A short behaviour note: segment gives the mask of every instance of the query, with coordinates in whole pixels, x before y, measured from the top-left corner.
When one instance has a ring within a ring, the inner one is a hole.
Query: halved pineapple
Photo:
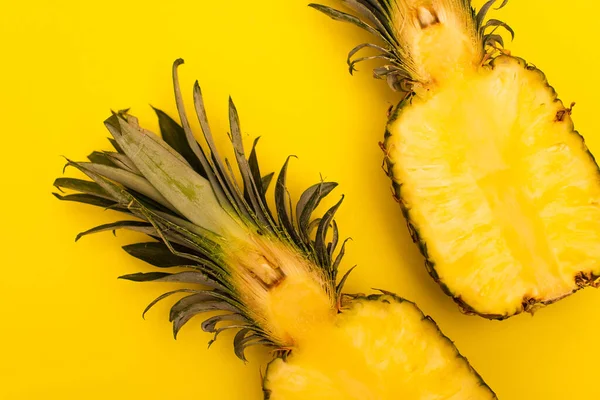
[[[91,178],[93,182],[69,178],[56,179],[56,187],[80,192],[56,197],[117,210],[127,215],[129,219],[94,228],[79,235],[124,228],[147,234],[152,241],[125,246],[128,253],[162,269],[168,268],[176,271],[141,273],[121,277],[135,281],[181,282],[185,287],[164,294],[150,304],[144,313],[157,302],[171,295],[184,294],[172,307],[169,317],[175,334],[195,316],[216,311],[220,313],[205,318],[201,328],[217,337],[224,330],[236,330],[234,349],[237,356],[245,361],[244,349],[252,345],[263,345],[273,349],[276,359],[269,365],[264,382],[265,396],[274,399],[398,399],[492,399],[496,397],[447,338],[412,304],[387,293],[368,297],[341,293],[350,271],[338,280],[338,268],[344,253],[344,243],[338,253],[339,235],[334,216],[342,200],[317,219],[311,215],[322,200],[337,186],[334,182],[320,182],[303,193],[293,211],[286,185],[287,161],[278,176],[275,191],[276,214],[267,206],[266,193],[273,174],[261,175],[255,148],[246,157],[236,107],[230,102],[231,139],[243,185],[239,185],[232,175],[230,163],[217,152],[207,119],[199,85],[194,86],[194,103],[207,146],[200,146],[193,135],[184,108],[177,79],[178,60],[174,65],[175,90],[181,125],[157,109],[162,139],[139,126],[136,119],[126,112],[116,113],[106,121],[116,152],[95,152],[89,157],[91,162],[68,162]]]
[[[452,342],[441,334],[434,321],[426,316],[412,303],[388,293],[382,295],[360,296],[354,298],[332,324],[319,331],[311,346],[298,348],[287,360],[277,359],[269,364],[264,384],[265,393],[271,400],[340,399],[368,400],[399,399],[446,399],[459,400],[496,398],[483,381],[457,351]]]
[[[376,47],[382,54],[370,58],[384,58],[389,64],[375,70],[375,76],[387,79],[391,87],[404,93],[404,98],[391,114],[383,146],[396,199],[402,206],[413,238],[420,246],[430,273],[467,313],[474,313],[490,318],[501,319],[554,302],[585,286],[598,286],[600,279],[600,177],[597,164],[572,124],[571,109],[561,102],[541,71],[523,60],[509,55],[496,29],[503,27],[514,33],[505,23],[494,19],[486,20],[486,14],[496,1],[488,1],[476,15],[468,0],[407,0],[377,1],[357,0],[344,2],[358,14],[359,18],[322,6],[312,5],[336,19],[351,22],[379,36],[385,46],[359,45],[350,55],[366,47]],[[351,67],[365,58],[350,61]]]

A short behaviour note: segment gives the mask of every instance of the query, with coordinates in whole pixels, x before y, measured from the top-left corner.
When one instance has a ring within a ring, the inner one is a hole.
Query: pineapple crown
[[[498,0],[488,0],[477,13],[469,0],[435,0],[431,1],[415,0],[339,0],[357,15],[351,14],[319,4],[309,4],[310,7],[322,12],[335,20],[350,23],[372,34],[382,41],[382,45],[371,43],[362,43],[353,48],[348,55],[347,62],[351,75],[356,69],[356,65],[367,60],[383,60],[386,64],[374,69],[373,74],[376,79],[385,79],[393,90],[403,92],[411,92],[414,83],[426,81],[426,77],[420,72],[418,63],[414,60],[410,45],[404,36],[409,29],[407,24],[408,16],[414,13],[421,29],[438,22],[438,16],[430,11],[432,3],[440,3],[440,7],[453,10],[455,15],[470,33],[472,40],[480,46],[482,62],[490,62],[497,55],[503,52],[504,44],[503,37],[497,33],[498,28],[506,28],[514,39],[514,31],[505,23],[496,19],[486,19],[488,12]],[[373,49],[378,52],[374,55],[358,57],[359,53],[366,49]],[[496,9],[501,9],[507,4],[508,0],[504,0]]]
[[[154,272],[125,275],[120,278],[140,282],[175,282],[193,286],[164,293],[149,304],[143,315],[158,302],[172,295],[185,293],[172,307],[169,315],[175,338],[180,330],[193,316],[213,311],[223,312],[204,320],[201,326],[203,330],[214,334],[213,342],[221,332],[232,329],[237,330],[234,340],[235,355],[245,361],[244,350],[252,345],[278,346],[259,323],[251,318],[251,313],[232,284],[232,267],[223,255],[223,249],[232,236],[239,237],[253,233],[285,243],[296,253],[320,270],[329,292],[340,302],[344,283],[350,271],[338,282],[337,272],[345,250],[345,240],[338,253],[339,233],[334,218],[343,198],[319,218],[313,218],[313,213],[319,204],[338,184],[321,181],[304,191],[292,212],[292,203],[286,184],[289,156],[278,175],[274,190],[275,212],[268,206],[266,195],[274,174],[262,175],[256,152],[257,138],[254,142],[249,157],[245,154],[237,110],[230,98],[229,104],[230,138],[243,184],[239,185],[234,177],[231,163],[219,155],[207,119],[200,87],[196,81],[193,92],[195,109],[208,151],[195,140],[184,108],[177,71],[183,60],[179,59],[173,65],[174,91],[181,124],[156,108],[162,139],[139,127],[136,119],[125,110],[113,113],[104,123],[114,138],[109,139],[115,152],[94,152],[88,157],[90,162],[76,162],[68,160],[67,166],[75,167],[89,177],[91,181],[72,178],[58,178],[53,185],[62,192],[66,189],[78,192],[70,194],[53,193],[60,200],[79,202],[118,211],[131,218],[95,227],[79,234],[76,240],[93,233],[126,229],[145,234],[153,240],[122,247],[130,255],[162,269],[174,269],[178,272]]]

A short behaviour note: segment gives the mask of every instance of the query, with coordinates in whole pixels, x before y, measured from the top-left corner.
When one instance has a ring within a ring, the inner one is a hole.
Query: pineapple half
[[[392,88],[404,94],[403,100],[391,111],[384,142],[386,172],[392,178],[394,197],[401,204],[413,240],[419,244],[430,274],[465,312],[493,319],[502,319],[552,303],[586,286],[598,287],[600,280],[600,182],[598,167],[582,138],[574,129],[570,107],[564,106],[540,69],[506,52],[498,29],[503,28],[515,35],[509,26],[496,19],[485,19],[495,0],[489,1],[476,13],[468,0],[342,0],[358,17],[320,5],[310,5],[335,19],[355,24],[378,37],[383,45],[367,43],[359,45],[350,52],[348,62],[352,73],[357,63],[370,59],[385,60],[386,65],[374,70],[374,77],[386,79]],[[366,48],[376,49],[377,55],[355,58],[358,52]]]
[[[277,357],[269,364],[264,380],[265,398],[278,399],[492,399],[496,397],[430,318],[424,316],[414,304],[387,292],[369,296],[342,294],[343,287],[350,271],[339,279],[338,268],[344,253],[344,243],[338,252],[339,235],[334,216],[342,200],[318,218],[311,216],[322,199],[336,187],[335,183],[321,182],[307,189],[296,204],[294,213],[286,185],[287,160],[275,183],[275,213],[269,207],[265,195],[274,174],[261,175],[254,144],[249,156],[245,153],[236,108],[230,100],[230,136],[243,185],[238,185],[229,162],[218,154],[208,123],[199,84],[194,85],[194,103],[205,143],[201,146],[193,136],[183,103],[176,71],[183,60],[176,60],[173,69],[175,94],[181,125],[157,109],[162,139],[139,126],[137,120],[125,111],[114,114],[104,122],[113,137],[114,152],[93,152],[89,162],[67,162],[93,180],[58,178],[54,185],[61,190],[75,190],[73,194],[55,194],[58,198],[116,210],[126,215],[126,220],[100,226],[80,234],[78,238],[91,233],[128,229],[148,235],[151,241],[124,246],[128,253],[167,272],[140,273],[121,277],[133,281],[174,282],[185,284],[182,288],[164,294],[152,302],[144,313],[160,300],[172,295],[184,295],[171,307],[170,316],[175,336],[192,317],[203,315],[202,329],[217,336],[226,329],[236,331],[233,341],[235,354],[244,361],[247,346],[263,345],[271,348]]]

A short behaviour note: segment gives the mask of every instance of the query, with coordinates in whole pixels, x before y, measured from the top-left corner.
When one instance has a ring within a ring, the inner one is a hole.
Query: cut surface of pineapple
[[[600,285],[600,176],[598,166],[581,137],[575,130],[571,117],[572,107],[563,104],[540,70],[507,52],[499,29],[515,34],[506,23],[486,16],[497,2],[501,9],[508,1],[488,0],[476,13],[469,0],[358,0],[344,3],[356,16],[321,5],[312,5],[332,18],[354,24],[376,35],[384,45],[363,44],[350,51],[349,62],[352,69],[357,62],[375,58],[383,60],[388,64],[374,70],[375,77],[386,79],[392,88],[403,93],[403,99],[391,114],[382,146],[396,201],[401,204],[413,241],[418,242],[431,275],[465,312],[496,319],[502,319],[552,303],[586,286]],[[355,56],[364,49],[376,49],[380,54],[366,57]]]
[[[266,395],[270,400],[321,399],[357,400],[420,399],[458,400],[493,399],[497,398],[458,352],[450,340],[445,337],[430,318],[426,318],[414,304],[390,295],[375,295],[353,299],[347,310],[339,314],[334,324],[318,332],[311,344],[294,352],[286,359],[276,359],[268,367],[264,385]]]
[[[536,302],[551,302],[571,293],[579,287],[581,279],[593,280],[600,272],[600,182],[597,166],[588,151],[581,136],[574,132],[569,110],[560,102],[540,71],[515,58],[503,56],[496,59],[492,68],[478,71],[425,97],[409,99],[390,123],[386,143],[393,176],[410,219],[418,231],[420,239],[427,244],[427,252],[439,280],[480,314],[511,315]]]
[[[312,332],[319,330],[322,325],[330,323],[336,315],[336,297],[324,273],[312,262],[292,247],[268,236],[253,236],[252,245],[234,246],[227,257],[228,265],[232,266],[230,273],[232,282],[249,316],[261,326],[269,338],[283,347],[296,347],[305,342]]]

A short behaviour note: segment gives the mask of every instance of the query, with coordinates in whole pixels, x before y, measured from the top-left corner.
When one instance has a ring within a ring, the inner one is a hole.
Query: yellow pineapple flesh
[[[338,399],[349,400],[436,399],[458,400],[475,399],[495,399],[495,396],[457,351],[451,341],[441,335],[435,323],[424,316],[414,304],[391,295],[382,295],[358,298],[336,319],[335,323],[320,330],[310,345],[293,352],[286,360],[278,359],[269,364],[264,386],[270,400]]]
[[[580,136],[574,132],[569,110],[559,101],[539,70],[531,69],[515,58],[500,56],[494,60],[493,68],[476,71],[426,97],[416,97],[390,122],[386,144],[393,176],[400,189],[402,201],[427,248],[429,258],[435,262],[435,270],[440,280],[466,303],[482,314],[513,315],[528,305],[531,300],[546,302],[557,300],[578,289],[582,277],[600,276],[600,181],[597,167]]]

